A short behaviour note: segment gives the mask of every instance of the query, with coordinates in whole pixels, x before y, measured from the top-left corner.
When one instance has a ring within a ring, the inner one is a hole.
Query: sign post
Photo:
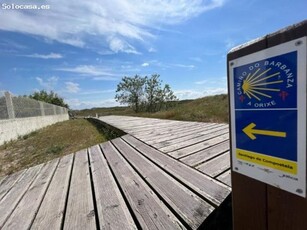
[[[234,224],[234,229],[302,229],[285,227],[294,221],[289,214],[287,221],[279,219],[277,224],[276,217],[285,215],[296,206],[307,214],[306,187],[306,106],[307,88],[306,78],[307,37],[307,21],[298,24],[238,48],[233,49],[228,55],[228,78],[230,109],[231,143]],[[276,203],[272,202],[281,197],[288,198],[282,202],[288,203],[291,199],[294,203],[288,205],[288,210],[282,210],[275,207]],[[258,195],[253,201],[248,195]],[[301,218],[307,230],[307,220]],[[253,215],[251,210],[258,209]]]
[[[306,197],[306,99],[306,36],[245,56],[230,61],[230,90],[232,137],[232,164],[234,170],[245,175],[301,196]]]

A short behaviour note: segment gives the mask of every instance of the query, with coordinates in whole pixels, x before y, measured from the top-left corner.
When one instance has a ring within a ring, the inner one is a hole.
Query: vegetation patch
[[[155,118],[168,119],[177,120],[192,121],[207,122],[228,123],[228,115],[229,111],[228,100],[228,95],[224,94],[220,94],[222,95],[217,95],[201,98],[194,100],[185,100],[176,102],[175,101],[176,105],[158,112],[143,112],[135,113],[132,108],[126,107],[101,108],[97,108],[75,111],[73,112],[78,116],[99,116],[118,115],[135,116]]]
[[[0,147],[0,176],[13,173],[19,170],[33,166],[80,150],[108,140],[107,137],[88,121],[84,119],[77,119],[61,122],[44,128],[21,137],[17,140],[8,142],[1,146]]]

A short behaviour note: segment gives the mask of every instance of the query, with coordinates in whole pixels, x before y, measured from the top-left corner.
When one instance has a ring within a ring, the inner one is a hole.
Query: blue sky
[[[56,91],[74,109],[115,106],[119,104],[114,100],[116,86],[124,76],[160,74],[163,83],[168,83],[179,99],[192,99],[214,94],[227,93],[226,54],[232,47],[306,19],[307,0],[268,0],[264,1],[256,0],[111,0],[74,1],[62,0],[0,0],[0,90],[7,90],[16,95],[30,94],[41,89]],[[48,9],[21,9],[30,5]]]

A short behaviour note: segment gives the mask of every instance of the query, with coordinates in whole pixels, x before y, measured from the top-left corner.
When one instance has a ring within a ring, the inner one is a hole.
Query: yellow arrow
[[[257,126],[255,125],[257,124],[251,123],[248,125],[242,130],[250,139],[255,140],[256,138],[255,134],[264,135],[268,136],[281,137],[285,138],[286,136],[286,132],[279,132],[275,131],[263,130],[253,129]]]

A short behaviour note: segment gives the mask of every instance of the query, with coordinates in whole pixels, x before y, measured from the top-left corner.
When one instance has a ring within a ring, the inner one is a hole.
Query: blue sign
[[[237,148],[293,161],[297,161],[297,66],[297,51],[292,52],[265,59],[234,68],[235,115],[236,119]],[[248,128],[250,124],[250,133],[256,137],[257,141],[252,140],[243,130]]]
[[[297,51],[296,51],[266,59],[238,67],[234,68],[235,105],[235,109],[255,109],[282,108],[297,108],[297,86],[296,88],[297,80],[296,78],[297,74]]]
[[[238,58],[229,62],[229,81],[231,109],[231,131],[232,169],[237,172],[305,197],[306,193],[306,125],[306,110],[307,86],[306,65],[307,53],[306,49],[307,37],[285,43]]]
[[[283,111],[275,110],[269,111],[265,111],[245,111],[236,112],[236,124],[235,128],[237,133],[236,140],[236,144],[237,148],[255,152],[270,156],[297,162],[297,111],[292,110],[288,111]],[[246,132],[242,131],[251,124],[256,125],[249,131],[255,136],[253,140]],[[260,130],[260,134],[257,134],[257,130]]]

